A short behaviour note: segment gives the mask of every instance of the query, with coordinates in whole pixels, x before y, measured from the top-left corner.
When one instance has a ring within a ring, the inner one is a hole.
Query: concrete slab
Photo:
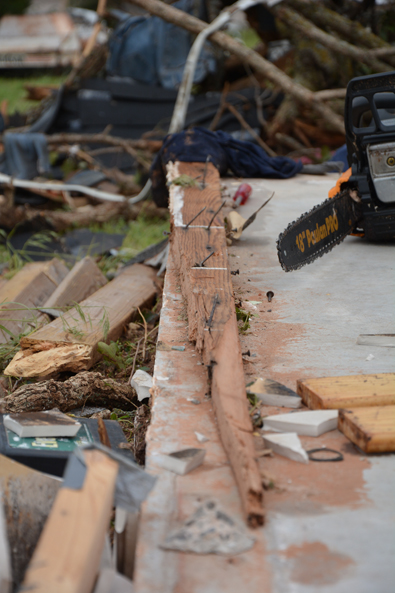
[[[253,550],[232,557],[186,554],[161,550],[160,545],[168,531],[193,512],[202,500],[215,497],[228,513],[241,520],[241,508],[233,476],[219,440],[211,403],[205,395],[208,391],[206,372],[187,340],[185,310],[177,284],[177,275],[171,263],[167,273],[154,378],[153,416],[148,435],[147,456],[149,470],[158,475],[158,482],[143,508],[139,534],[135,583],[136,593],[208,593],[227,592],[309,593],[392,592],[395,575],[394,555],[395,549],[393,499],[395,484],[395,455],[364,456],[336,429],[317,438],[300,436],[301,442],[306,449],[324,445],[342,452],[345,460],[337,463],[311,463],[303,465],[281,457],[260,457],[260,469],[275,486],[265,493],[266,526],[251,533],[257,539]],[[240,240],[229,249],[231,270],[240,269],[240,276],[234,276],[235,297],[259,302],[249,330],[241,339],[243,352],[250,351],[245,364],[246,383],[259,376],[280,381],[295,389],[297,378],[394,371],[393,349],[355,344],[360,333],[394,333],[394,259],[392,246],[369,244],[352,236],[321,259],[299,271],[285,274],[278,263],[275,242],[279,233],[294,219],[324,199],[336,178],[299,176],[288,181],[250,180],[254,192],[247,205],[239,209],[241,216],[248,217],[274,189],[276,195]],[[190,446],[205,446],[207,452],[204,464],[186,476],[177,476],[154,465],[155,454]],[[266,406],[264,414],[283,413],[285,409]],[[211,440],[199,445],[194,431],[204,434]],[[258,432],[256,437],[257,455],[264,446]],[[240,182],[224,180],[233,191]],[[265,295],[269,289],[275,293],[270,304]],[[183,352],[170,350],[174,346],[186,345]]]

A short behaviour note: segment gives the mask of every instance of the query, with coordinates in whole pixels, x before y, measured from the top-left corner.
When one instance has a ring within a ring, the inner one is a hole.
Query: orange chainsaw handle
[[[344,172],[339,178],[337,181],[335,186],[329,190],[328,194],[328,198],[334,198],[341,190],[341,185],[349,180],[349,179],[351,175],[351,168],[350,168]]]
[[[347,170],[341,175],[337,181],[335,186],[329,190],[328,194],[328,198],[334,198],[342,189],[342,184],[346,183],[349,179],[351,175],[352,171],[350,167],[348,170]],[[356,236],[363,237],[365,233],[351,233],[352,236]]]

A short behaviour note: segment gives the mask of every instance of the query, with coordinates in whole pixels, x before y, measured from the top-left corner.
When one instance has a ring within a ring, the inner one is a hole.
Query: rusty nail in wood
[[[207,230],[210,230],[210,228],[215,218],[220,211],[222,209],[226,202],[226,200],[224,200],[221,205],[214,214],[207,227]]]
[[[200,264],[197,264],[197,267],[204,267],[204,263],[213,255],[214,255],[215,251],[212,251],[209,255],[200,262]]]
[[[269,302],[271,302],[273,297],[274,297],[274,295],[273,291],[268,291],[266,294],[268,301]]]
[[[207,326],[210,327],[212,322],[216,306],[220,303],[219,302],[218,294],[216,294],[214,298],[214,300],[211,312],[209,318],[206,323]]]
[[[207,171],[208,163],[211,158],[211,155],[208,155],[206,159],[203,175],[203,181],[202,179],[201,189],[204,189],[206,186],[205,182]]]
[[[205,206],[183,227],[186,229],[187,229],[192,222],[206,209],[206,206]]]

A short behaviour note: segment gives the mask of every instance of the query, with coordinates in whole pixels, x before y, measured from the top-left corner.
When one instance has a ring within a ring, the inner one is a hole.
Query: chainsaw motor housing
[[[367,239],[378,241],[395,240],[395,72],[371,75],[352,79],[348,84],[345,105],[345,122],[348,158],[352,173],[346,185],[352,189],[356,189],[361,200],[362,219],[357,228]]]

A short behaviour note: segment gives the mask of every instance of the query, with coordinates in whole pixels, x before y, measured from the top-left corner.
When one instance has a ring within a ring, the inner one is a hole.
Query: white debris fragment
[[[200,433],[195,431],[195,433],[197,440],[201,443],[209,441],[210,439],[204,435]]]
[[[366,358],[366,361],[370,361],[374,359],[375,358],[373,354],[369,354]]]
[[[134,374],[131,380],[131,386],[136,390],[138,399],[140,401],[150,397],[150,389],[153,385],[152,377],[146,372],[142,370],[137,370]]]
[[[265,447],[271,448],[273,452],[296,461],[304,463],[308,463],[308,456],[301,443],[297,434],[295,433],[281,433],[279,434],[267,434],[263,435]]]

